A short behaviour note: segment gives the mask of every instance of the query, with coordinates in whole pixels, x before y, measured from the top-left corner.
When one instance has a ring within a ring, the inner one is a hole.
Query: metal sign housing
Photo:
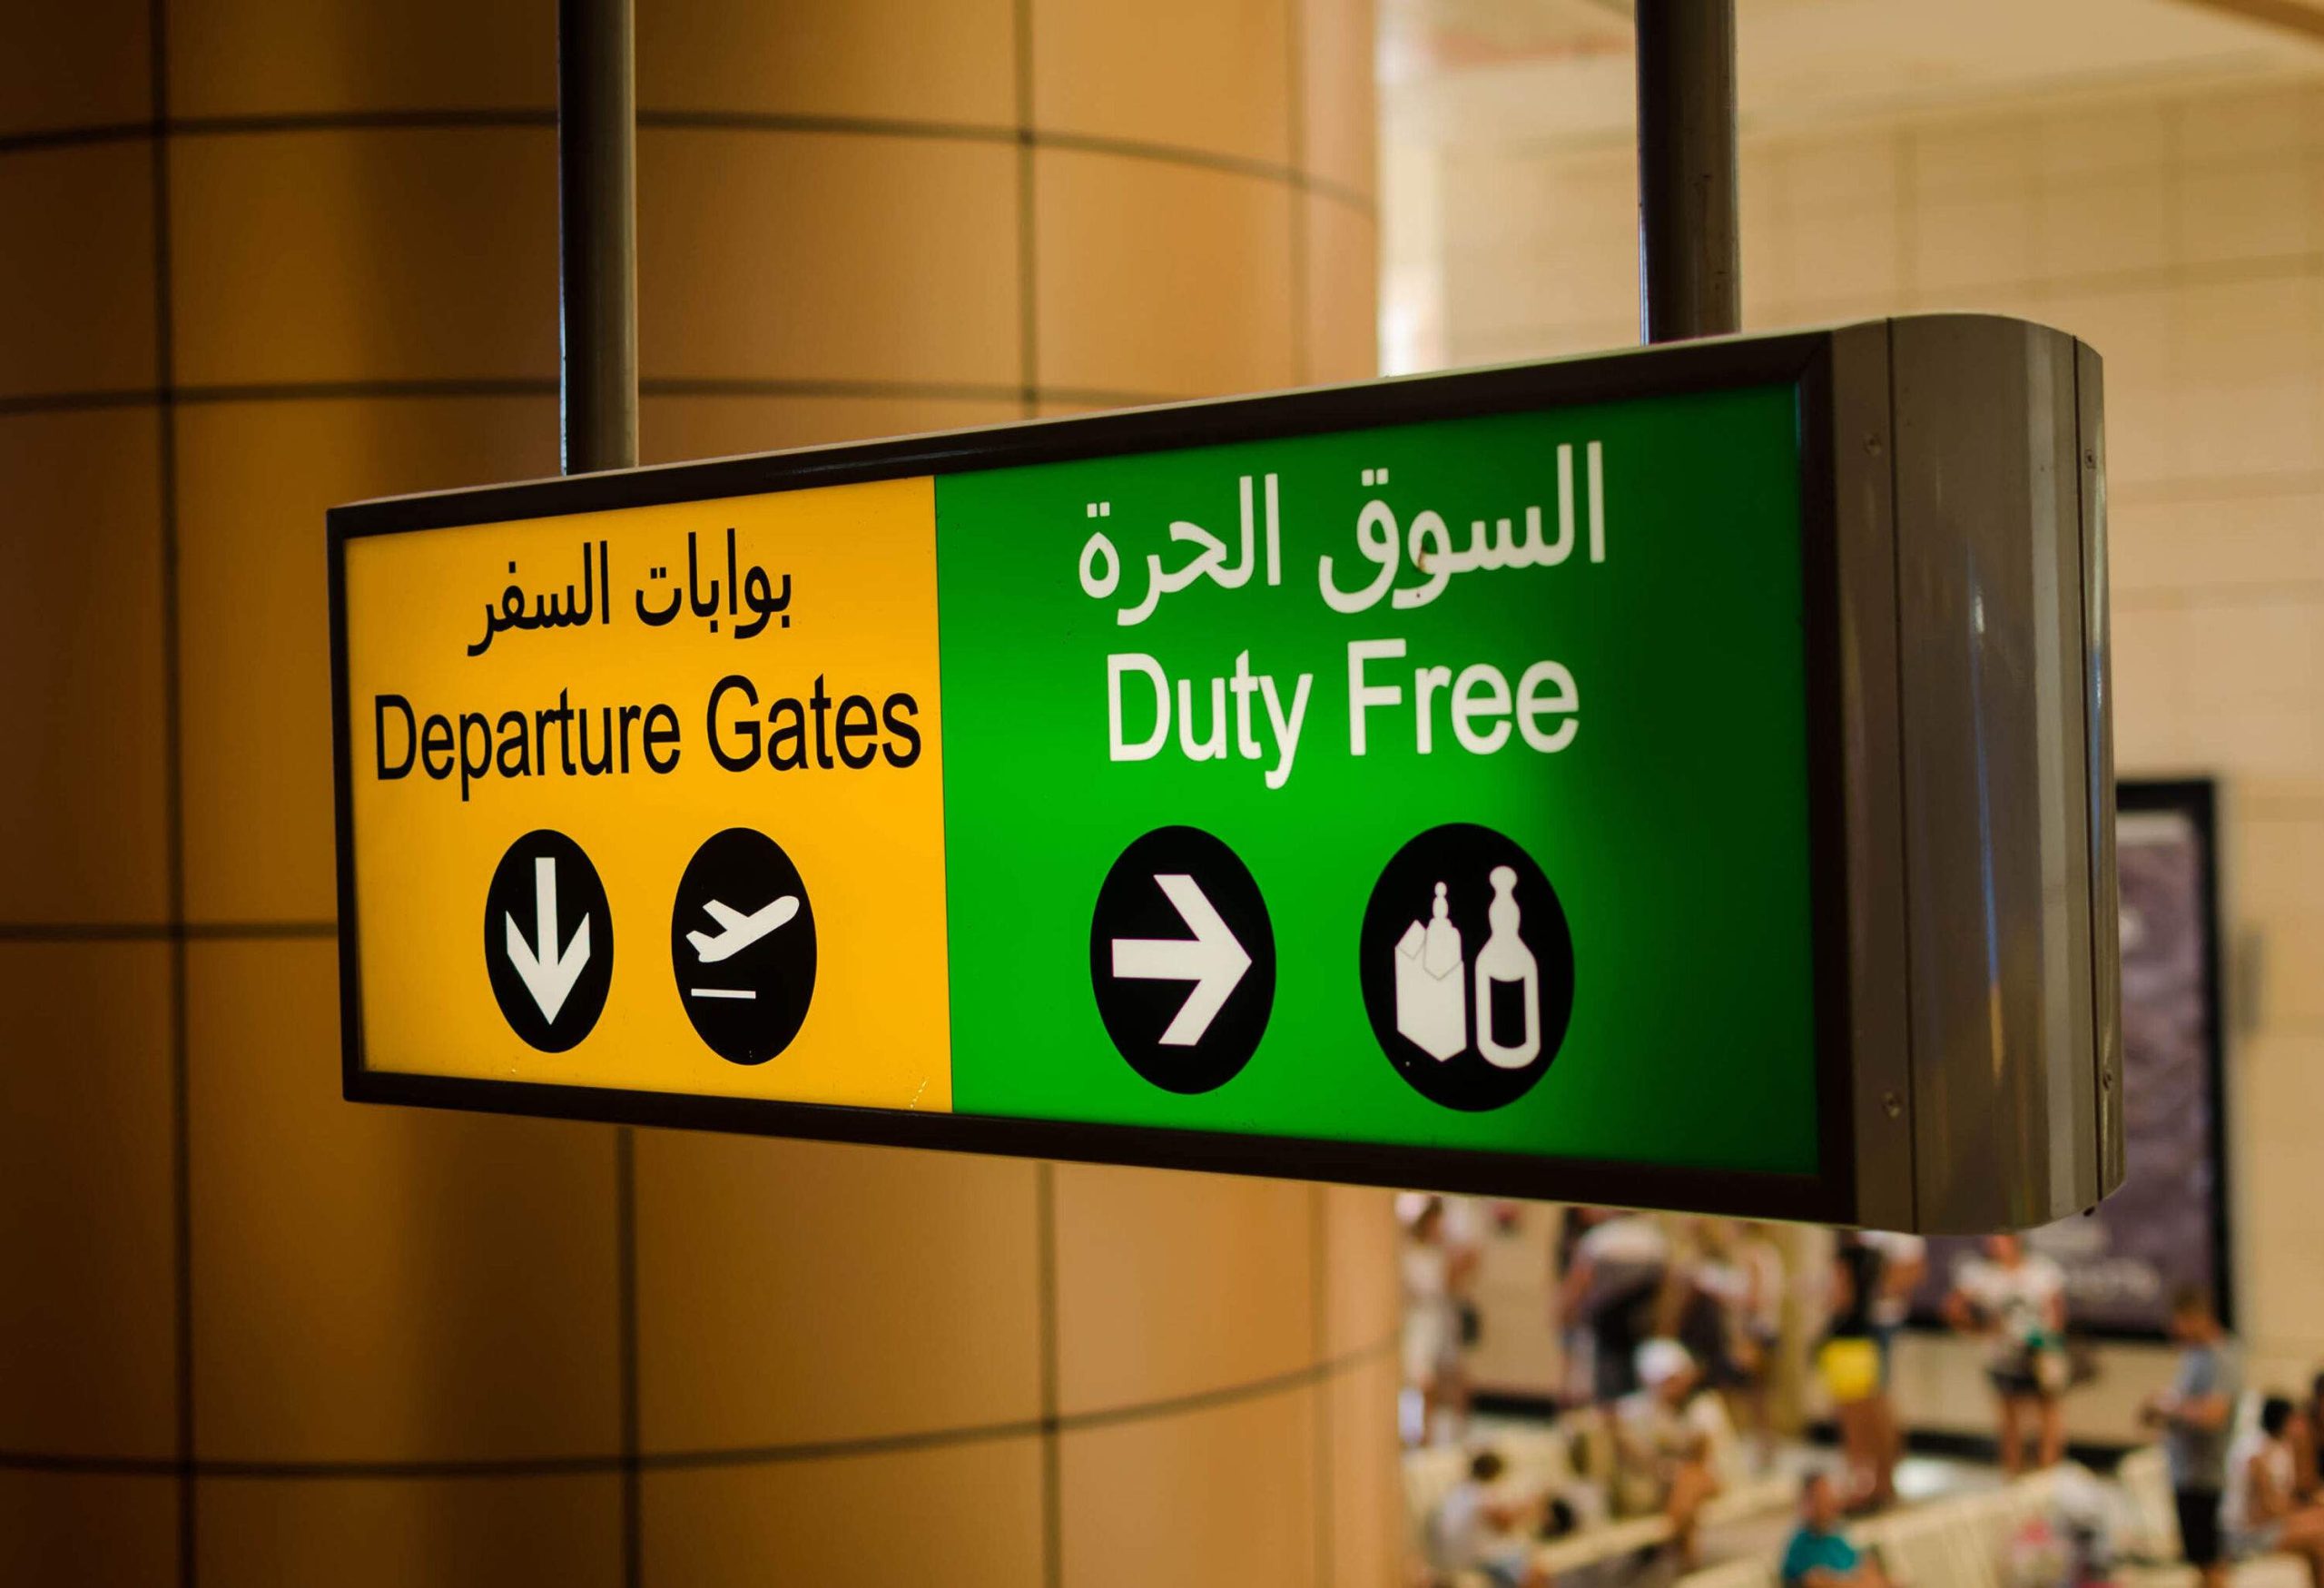
[[[2002,318],[1930,317],[361,503],[329,515],[344,1083],[353,1100],[1337,1179],[1932,1230],[2032,1226],[2096,1203],[2122,1177],[2099,360],[2065,334]]]

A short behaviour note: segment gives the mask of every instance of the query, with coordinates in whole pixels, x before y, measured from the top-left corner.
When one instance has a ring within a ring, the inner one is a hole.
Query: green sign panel
[[[2014,321],[1924,320],[361,504],[330,515],[346,1089],[350,1098],[1931,1228],[2039,1222],[2094,1199],[2118,1174],[2112,914],[2097,361],[2070,338]]]
[[[1797,392],[1785,384],[958,475],[937,481],[955,1109],[967,1112],[1813,1174],[1817,1158]],[[1203,1090],[1171,1090],[1116,1056],[1093,992],[1092,912],[1110,867],[1142,833],[1176,824],[1214,834],[1249,869],[1273,931],[1274,998],[1254,1054],[1232,1077]],[[1522,926],[1562,913],[1569,963],[1537,967],[1538,1053],[1514,1071],[1485,1059],[1473,1029],[1489,925],[1491,846],[1454,841],[1403,891],[1381,886],[1401,851],[1450,823],[1482,827],[1530,859],[1550,893],[1514,888]],[[1439,1057],[1367,1015],[1367,972],[1409,1010],[1432,998],[1470,1028]],[[1403,932],[1417,922],[1425,952],[1437,882],[1448,884],[1451,950],[1395,985]]]

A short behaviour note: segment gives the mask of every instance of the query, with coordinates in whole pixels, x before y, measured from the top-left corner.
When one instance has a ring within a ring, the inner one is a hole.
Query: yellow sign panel
[[[939,1110],[950,1108],[933,481],[927,477],[351,539],[346,543],[346,685],[366,1067],[379,1071]],[[783,1062],[699,1063],[713,1022],[771,1018],[783,992],[736,971],[759,942],[808,959],[803,1023],[781,1046]],[[566,1000],[602,999],[590,1041],[559,1048],[518,1034],[535,1003],[554,1027]],[[712,863],[708,845],[735,828],[743,857],[780,853],[784,885]],[[458,932],[446,932],[445,899],[474,899],[475,913]],[[523,843],[547,828],[586,855]],[[575,902],[596,887],[607,905],[591,913]]]

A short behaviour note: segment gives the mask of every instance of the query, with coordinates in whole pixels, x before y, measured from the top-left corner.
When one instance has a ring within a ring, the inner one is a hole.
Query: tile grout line
[[[1039,1407],[1039,1542],[1043,1588],[1061,1588],[1063,1581],[1062,1514],[1055,1215],[1055,1165],[1043,1159],[1035,1166],[1036,1301]],[[1035,143],[1034,139],[1032,0],[1014,0],[1011,8],[1017,151],[1020,413],[1029,420],[1039,414],[1039,351]]]
[[[635,1148],[635,1129],[620,1125],[615,1132],[619,1428],[621,1461],[622,1548],[625,1582],[628,1588],[638,1588],[643,1581],[643,1514],[640,1424]]]
[[[162,399],[155,405],[161,566],[164,832],[169,953],[172,1225],[173,1305],[172,1360],[176,1383],[173,1437],[176,1465],[178,1579],[182,1588],[193,1588],[199,1576],[195,1429],[188,977],[183,803],[182,724],[175,408],[167,394],[175,387],[168,121],[168,0],[148,0],[149,141],[155,379]]]
[[[1037,418],[1039,409],[1036,189],[1037,179],[1033,123],[1033,63],[1031,0],[1015,0],[1012,9],[1018,235],[1019,390],[1017,394],[1022,419]]]
[[[385,399],[552,399],[559,395],[556,378],[490,377],[434,380],[251,383],[43,392],[0,398],[0,418],[171,403],[180,407],[248,403]],[[841,400],[1017,401],[1027,395],[1026,382],[960,382],[664,377],[640,381],[642,398],[796,398]],[[1201,399],[1198,396],[1089,387],[1032,387],[1034,399],[1109,407],[1152,406]]]
[[[1370,1346],[1253,1381],[1123,1406],[1007,1422],[777,1445],[642,1453],[635,1459],[641,1471],[688,1471],[760,1466],[1029,1438],[1173,1418],[1283,1395],[1335,1380],[1388,1358],[1398,1347],[1398,1335],[1392,1333]],[[351,1479],[452,1481],[567,1475],[618,1475],[626,1458],[616,1452],[602,1455],[463,1459],[363,1460],[273,1460],[226,1457],[191,1463],[195,1477],[270,1481],[344,1481]],[[172,1457],[106,1456],[0,1449],[0,1470],[165,1477],[183,1472],[189,1465]]]
[[[1063,1578],[1060,1423],[1054,1165],[1045,1159],[1036,1164],[1035,1194],[1039,1365],[1039,1368],[1041,1543],[1044,1588],[1061,1588]]]
[[[334,921],[313,922],[0,922],[0,942],[53,943],[96,942],[156,942],[334,939],[337,929]]]
[[[1296,385],[1313,380],[1310,336],[1308,273],[1310,242],[1305,189],[1294,181],[1285,198],[1290,206],[1289,255],[1293,379]],[[1295,180],[1306,176],[1304,0],[1288,0],[1286,6],[1286,148],[1289,169]]]
[[[1030,137],[1038,146],[1059,151],[1108,155],[1117,158],[1150,161],[1283,184],[1297,192],[1334,201],[1369,217],[1377,217],[1376,202],[1354,189],[1294,167],[1279,167],[1268,162],[1231,153],[1152,143],[1140,140],[1051,131],[1034,131]]]
[[[1914,129],[1908,126],[1897,129],[1893,151],[1897,174],[1895,212],[1897,232],[1897,263],[1896,277],[1900,300],[1910,302],[1918,293],[1921,271],[1918,254],[1921,226],[1920,200],[1916,197],[1919,142]]]
[[[865,137],[1000,145],[1029,141],[1041,147],[1160,163],[1285,185],[1376,217],[1376,201],[1343,183],[1254,156],[1098,133],[1033,130],[1024,114],[1014,126],[838,115],[645,109],[636,115],[641,129]],[[0,157],[128,142],[149,136],[224,137],[331,133],[552,129],[556,125],[555,109],[518,107],[220,115],[103,123],[0,135]]]
[[[2117,587],[2109,598],[2112,609],[2158,613],[2216,612],[2225,609],[2310,607],[2324,601],[2324,580],[2278,580],[2253,579],[2164,587],[2143,586]]]
[[[1335,1544],[1333,1524],[1335,1509],[1334,1432],[1332,1413],[1334,1378],[1328,1375],[1318,1380],[1314,1391],[1315,1439],[1314,1488],[1315,1527],[1316,1582],[1320,1588],[1330,1588],[1336,1576]],[[1328,1362],[1329,1250],[1328,1233],[1328,1188],[1320,1184],[1309,1186],[1309,1234],[1311,1273],[1311,1358],[1319,1365]]]
[[[1983,311],[1961,308],[2002,293],[2029,293],[2037,306],[2073,297],[2112,297],[2186,288],[2252,286],[2324,275],[2324,250],[2305,250],[2201,261],[2129,266],[2111,270],[2011,275],[1955,287],[1927,289],[1959,294],[1959,302],[1943,309],[1900,310],[1895,304],[1899,293],[1875,291],[1775,301],[1763,307],[1762,315],[1777,321],[1775,330],[1849,321],[1893,318],[1908,313]],[[1600,330],[1612,321],[1600,319],[1526,321],[1495,328],[1473,339],[1499,350],[1513,340],[1551,340]],[[1463,351],[1460,363],[1523,361],[1551,353],[1494,351],[1481,355]]]

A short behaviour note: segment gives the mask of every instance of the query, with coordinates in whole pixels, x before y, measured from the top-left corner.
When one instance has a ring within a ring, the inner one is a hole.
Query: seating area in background
[[[1669,1544],[1671,1525],[1660,1514],[1620,1519],[1608,1514],[1605,1481],[1614,1461],[1610,1438],[1595,1419],[1575,1419],[1555,1425],[1500,1430],[1487,1442],[1506,1462],[1506,1482],[1512,1489],[1564,1500],[1575,1523],[1569,1534],[1543,1541],[1534,1553],[1534,1562],[1558,1580],[1621,1582],[1620,1574],[1599,1574]],[[1721,1492],[1704,1507],[1703,1523],[1713,1534],[1755,1523],[1765,1533],[1786,1518],[1797,1493],[1797,1478],[1787,1469],[1752,1476],[1731,1454],[1721,1464]],[[1428,1519],[1468,1472],[1472,1452],[1458,1445],[1438,1445],[1407,1451],[1403,1459],[1406,1505],[1413,1555],[1426,1559]]]
[[[1851,1524],[1850,1540],[1876,1557],[1898,1588],[2049,1588],[2066,1580],[2081,1528],[2098,1533],[2113,1588],[2193,1588],[2197,1573],[2181,1562],[2178,1525],[2161,1449],[2148,1446],[2127,1454],[2111,1476],[2067,1465],[2001,1484],[1967,1470],[1962,1485]],[[1777,1564],[1802,1474],[1825,1457],[1796,1447],[1768,1475],[1733,1475],[1704,1512],[1704,1565],[1680,1574],[1668,1559],[1669,1524],[1660,1515],[1616,1520],[1607,1515],[1591,1475],[1605,1471],[1601,1435],[1578,1423],[1498,1429],[1473,1443],[1501,1455],[1510,1488],[1562,1498],[1575,1516],[1573,1530],[1537,1544],[1531,1560],[1561,1588],[1610,1588],[1635,1583],[1676,1588],[1781,1588]],[[1472,1451],[1439,1445],[1406,1452],[1403,1462],[1405,1501],[1414,1558],[1425,1559],[1428,1520],[1467,1472]],[[2309,1588],[2305,1566],[2289,1555],[2267,1555],[2237,1565],[2234,1588]],[[1470,1571],[1442,1580],[1442,1588],[1493,1588],[1488,1576]]]

